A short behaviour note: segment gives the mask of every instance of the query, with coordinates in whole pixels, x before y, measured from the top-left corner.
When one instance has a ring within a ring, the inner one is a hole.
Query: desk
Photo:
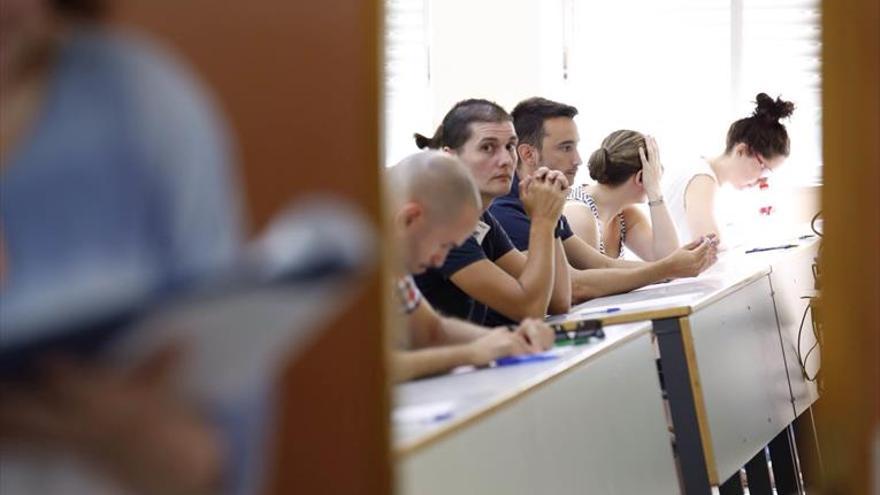
[[[818,439],[814,424],[811,406],[818,400],[819,394],[816,379],[821,360],[811,315],[808,311],[809,298],[816,295],[813,266],[818,255],[819,242],[814,240],[803,244],[796,249],[764,253],[759,258],[771,267],[770,277],[774,300],[790,382],[793,412],[797,419],[793,426],[798,440],[797,449],[800,459],[806,461],[803,476],[806,490],[817,489],[820,484],[822,465]]]
[[[657,372],[649,322],[606,326],[606,339],[575,347],[557,359],[442,376],[399,385],[395,388],[396,410],[440,403],[453,403],[451,418],[418,424],[394,424],[394,445],[398,466],[400,492],[408,494],[478,494],[593,493],[627,495],[638,494],[676,494],[680,492]]]
[[[760,256],[726,253],[718,263],[698,278],[651,286],[634,292],[596,299],[575,307],[570,315],[552,319],[556,321],[584,315],[599,318],[608,324],[647,319],[652,320],[660,351],[660,356],[682,470],[682,483],[686,494],[710,494],[712,485],[722,485],[757,456],[763,457],[763,449],[774,442],[781,443],[780,450],[788,444],[787,430],[796,417],[797,407],[793,391],[797,386],[797,378],[792,380],[790,352],[783,350],[791,347],[789,337],[783,338],[774,303],[772,279],[778,287],[788,286],[783,281],[798,263],[787,259],[792,252],[802,257],[812,243],[806,242],[794,251],[769,253]],[[774,463],[777,485],[785,479],[797,479],[793,458]],[[772,266],[789,267],[788,271],[781,270],[774,278]]]
[[[791,382],[794,412],[798,417],[818,399],[818,390],[815,382],[807,380],[801,367],[801,362],[811,378],[815,376],[820,364],[818,347],[804,363],[804,356],[816,342],[811,317],[808,313],[803,324],[803,331],[799,332],[804,314],[809,302],[809,297],[816,295],[813,268],[814,260],[818,255],[818,242],[809,242],[796,249],[783,253],[768,253],[762,257],[769,265],[771,269],[770,276],[783,344]],[[800,337],[801,357],[798,356],[798,341]]]

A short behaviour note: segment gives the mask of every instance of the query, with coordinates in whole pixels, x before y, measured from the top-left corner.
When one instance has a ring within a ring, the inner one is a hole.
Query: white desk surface
[[[406,455],[453,432],[486,414],[511,402],[576,367],[597,358],[604,353],[628,341],[651,331],[651,322],[638,322],[629,324],[606,326],[605,331],[606,337],[601,340],[592,339],[589,343],[567,348],[561,356],[555,359],[508,366],[469,370],[405,383],[396,386],[394,392],[395,410],[398,414],[407,408],[420,407],[429,409],[436,405],[439,409],[450,413],[448,418],[434,421],[392,421],[395,455]]]
[[[627,293],[597,298],[575,306],[570,313],[549,318],[548,322],[557,322],[586,317],[601,319],[605,324],[612,324],[651,319],[686,316],[769,274],[774,263],[791,256],[795,252],[811,249],[817,239],[812,238],[804,240],[790,241],[799,247],[758,253],[745,254],[744,250],[728,251],[721,253],[718,262],[697,277],[674,280],[670,282],[651,285]]]
[[[732,324],[738,328],[756,326],[752,340],[745,339],[746,330],[737,331],[738,339],[747,341],[741,359],[756,360],[763,351],[778,349],[778,336],[767,336],[763,329],[774,319],[772,305],[751,311],[739,307],[756,299],[754,293],[763,291],[768,282],[755,283],[771,274],[773,265],[790,258],[792,253],[815,248],[816,238],[796,242],[797,248],[748,254],[741,250],[724,252],[718,263],[699,277],[650,286],[625,294],[600,298],[577,306],[567,317],[597,317],[605,323],[606,339],[571,348],[557,359],[513,366],[468,371],[420,380],[396,386],[394,390],[396,413],[414,409],[435,410],[440,417],[416,421],[396,419],[393,423],[394,451],[399,460],[413,463],[438,449],[427,447],[448,444],[444,439],[461,439],[455,432],[484,423],[483,418],[495,417],[513,403],[546,389],[549,384],[588,363],[602,363],[597,358],[606,352],[642,337],[651,330],[650,319],[697,316],[725,322],[712,332],[699,331],[696,346],[699,355],[716,355],[713,345],[723,351],[731,348],[722,330]],[[745,427],[737,422],[730,423],[717,409],[726,403],[713,395],[712,390],[725,388],[713,386],[726,366],[711,367],[698,371],[710,391],[705,398],[711,434],[715,445],[708,448],[717,462],[711,462],[715,478],[726,477],[730,465],[741,466],[743,456],[729,447],[734,440],[763,439],[751,421],[753,416],[767,423],[767,418],[790,414],[790,397],[787,390],[759,390],[755,403],[769,403],[770,413],[757,415],[740,414],[750,420]],[[766,359],[780,365],[771,370],[773,376],[784,376],[781,352],[778,360],[773,356]],[[769,382],[770,376],[747,377],[742,383]],[[412,479],[421,480],[426,474],[411,466],[409,472],[421,474]],[[605,314],[596,312],[619,306],[620,311]],[[713,304],[723,298],[731,298],[731,304]],[[695,329],[710,328],[694,320]],[[744,318],[754,322],[745,326],[738,321]],[[729,315],[715,315],[720,310],[734,312]],[[700,361],[701,369],[715,361]],[[556,317],[549,321],[562,321],[565,317]],[[766,366],[756,368],[764,373]]]

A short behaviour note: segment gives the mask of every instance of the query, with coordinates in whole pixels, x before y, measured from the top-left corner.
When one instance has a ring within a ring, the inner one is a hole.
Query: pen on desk
[[[431,422],[439,422],[447,420],[452,418],[453,417],[453,413],[452,411],[448,411],[446,412],[440,413],[435,415],[431,418]]]
[[[598,310],[578,312],[578,316],[590,315],[607,314],[613,313],[621,311],[621,307],[611,307]]]
[[[770,251],[774,250],[778,250],[794,248],[799,246],[796,244],[787,244],[785,245],[776,246],[768,247],[764,247],[754,248],[746,251],[745,254],[749,254],[753,253]]]

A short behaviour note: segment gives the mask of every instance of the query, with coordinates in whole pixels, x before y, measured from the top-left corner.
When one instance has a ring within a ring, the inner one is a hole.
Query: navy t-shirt
[[[519,177],[515,174],[510,192],[505,196],[495,199],[490,206],[489,210],[508,235],[514,246],[521,251],[527,251],[529,247],[530,219],[527,214],[519,195]],[[565,217],[561,216],[554,235],[564,241],[574,235]]]
[[[415,277],[419,289],[432,306],[444,314],[468,320],[477,324],[491,326],[508,324],[513,322],[505,317],[487,319],[488,307],[472,298],[454,284],[450,279],[453,274],[474,263],[484,259],[494,262],[509,252],[514,248],[507,234],[492,214],[487,210],[482,216],[477,232],[460,246],[451,250],[443,266],[436,269],[431,269]]]

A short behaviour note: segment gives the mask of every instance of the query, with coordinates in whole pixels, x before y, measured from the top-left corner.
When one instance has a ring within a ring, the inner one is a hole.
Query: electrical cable
[[[811,325],[813,328],[813,334],[816,342],[808,350],[806,354],[802,356],[801,349],[801,345],[803,329],[807,314],[811,311],[811,304],[807,304],[803,313],[798,332],[797,339],[797,354],[800,367],[803,375],[806,380],[811,382],[815,382],[818,376],[819,370],[812,377],[807,370],[806,365],[811,354],[819,345],[819,338],[816,330],[815,325]]]
[[[818,231],[815,225],[817,219],[821,216],[822,212],[820,209],[812,218],[810,224],[811,229],[819,238],[823,237],[823,233]]]

